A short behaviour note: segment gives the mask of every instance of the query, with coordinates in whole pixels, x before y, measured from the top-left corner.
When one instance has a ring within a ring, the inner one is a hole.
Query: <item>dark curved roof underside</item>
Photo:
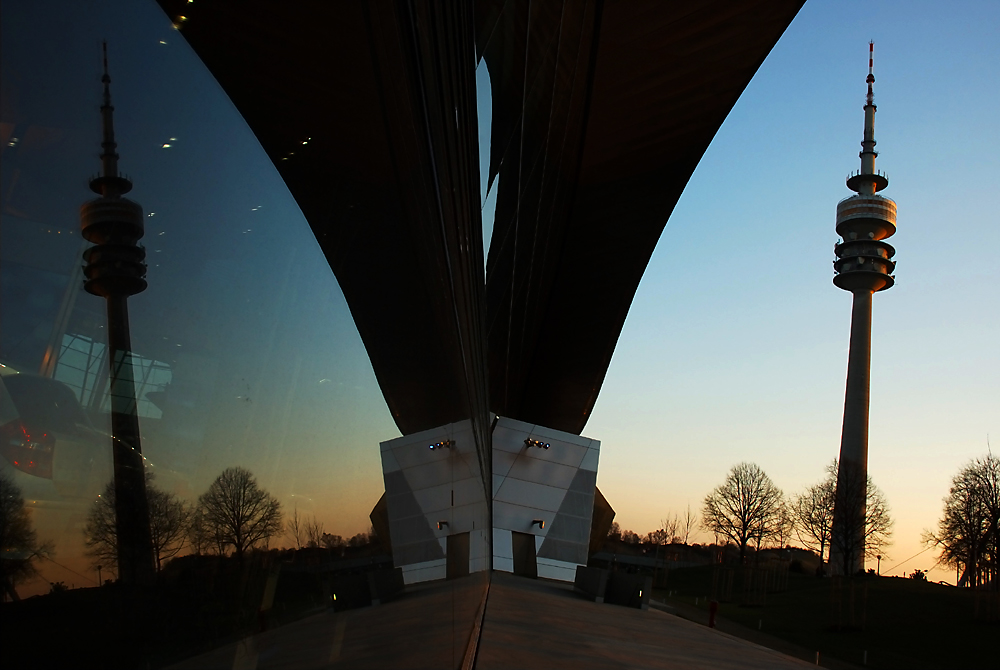
[[[799,0],[667,2],[661,0],[551,3],[499,0],[490,4],[477,43],[489,65],[494,103],[490,180],[499,175],[496,216],[487,267],[487,320],[491,407],[501,414],[575,433],[581,433],[594,405],[639,281],[669,216],[696,165],[734,104],[802,4]]]
[[[488,411],[579,434],[593,407],[638,283],[669,214],[705,149],[752,76],[802,4],[801,0],[672,3],[653,0],[554,2],[480,0],[476,3],[399,2],[275,3],[252,0],[188,4],[182,0],[158,0],[169,16],[188,15],[181,31],[243,115],[295,197],[339,281],[396,424],[406,434],[470,417],[479,425]],[[497,211],[485,278],[482,254],[475,79],[476,51],[488,61],[493,91],[491,182],[499,174]]]

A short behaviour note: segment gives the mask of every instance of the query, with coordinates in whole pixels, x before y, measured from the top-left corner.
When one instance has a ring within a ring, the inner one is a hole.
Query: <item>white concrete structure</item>
[[[495,571],[522,572],[515,544],[523,543],[522,535],[534,535],[534,557],[537,567],[537,576],[573,582],[577,565],[585,565],[587,561],[599,456],[600,441],[506,418],[500,418],[493,431],[493,564]]]
[[[380,443],[394,564],[402,569],[406,584],[445,578],[449,573],[459,575],[488,569],[488,504],[480,473],[470,421],[465,421]]]
[[[572,582],[578,565],[587,563],[600,445],[599,441],[501,417],[493,427],[492,537],[493,569]],[[470,422],[465,421],[380,443],[394,565],[402,569],[405,583],[410,584],[480,571],[489,568],[488,503],[481,479]]]

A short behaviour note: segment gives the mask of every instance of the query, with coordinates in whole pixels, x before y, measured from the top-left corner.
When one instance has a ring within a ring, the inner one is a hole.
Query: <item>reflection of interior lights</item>
[[[427,447],[431,450],[446,448],[450,449],[454,446],[454,441],[450,440],[446,440],[444,441],[431,444]]]
[[[548,450],[550,448],[550,444],[539,441],[540,440],[525,439],[524,443],[527,448],[536,447]]]

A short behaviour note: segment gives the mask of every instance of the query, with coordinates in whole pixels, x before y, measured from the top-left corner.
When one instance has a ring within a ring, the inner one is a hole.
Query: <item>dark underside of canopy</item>
[[[662,229],[702,154],[758,67],[801,6],[802,0],[673,3],[656,0],[553,2],[481,0],[475,3],[391,2],[270,3],[256,0],[188,4],[182,0],[159,0],[169,17],[187,16],[180,30],[225,90],[275,164],[306,217],[344,293],[392,415],[403,435],[492,412],[574,433],[581,433],[594,405],[635,291]],[[496,215],[485,278],[483,272],[475,77],[477,55],[485,57],[492,81],[493,111],[490,182],[499,177]]]

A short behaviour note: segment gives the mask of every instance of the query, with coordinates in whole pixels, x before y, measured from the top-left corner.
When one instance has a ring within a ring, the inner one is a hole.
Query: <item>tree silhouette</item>
[[[957,584],[972,587],[987,584],[1000,589],[1000,571],[998,565],[1000,550],[1000,459],[990,454],[986,457],[973,460],[955,475],[948,495],[944,500],[944,514],[938,525],[938,532],[925,534],[925,542],[942,547],[942,552],[939,561],[962,571]]]
[[[199,507],[208,537],[214,538],[222,552],[230,546],[238,557],[242,557],[245,551],[283,532],[281,507],[277,499],[259,486],[251,472],[241,467],[231,467],[222,472],[199,499]]]
[[[304,525],[298,514],[297,507],[295,507],[291,516],[286,525],[287,534],[293,538],[297,549],[301,549],[303,545],[303,541],[306,537]]]
[[[827,469],[827,475],[823,480],[807,489],[793,499],[791,506],[797,536],[800,542],[808,549],[818,553],[821,561],[824,560],[830,544],[833,523],[837,470],[836,459]]]
[[[15,586],[36,574],[35,561],[51,553],[51,547],[47,544],[39,545],[20,489],[6,472],[0,472],[0,581],[2,585],[4,599],[19,600]]]
[[[192,511],[189,506],[175,495],[158,488],[152,482],[152,476],[147,474],[146,487],[150,517],[150,529],[157,572],[161,569],[164,561],[176,555],[183,547],[188,534]],[[84,530],[87,552],[92,558],[95,565],[117,566],[118,561],[114,481],[107,483],[103,492],[91,506]]]
[[[304,523],[304,532],[307,539],[307,546],[314,548],[322,547],[322,538],[324,534],[323,524],[316,519],[314,514],[312,519]]]
[[[687,505],[685,514],[681,520],[679,531],[683,534],[681,538],[684,545],[688,544],[692,532],[698,524],[698,514],[691,511],[690,505]]]
[[[835,507],[840,506],[844,515],[844,523],[840,532],[831,532],[830,549],[830,562],[833,569],[843,575],[850,575],[863,568],[863,557],[873,558],[878,555],[885,557],[885,548],[891,545],[891,536],[894,523],[885,494],[874,484],[870,475],[866,477],[863,489],[860,483],[861,478],[841,464],[840,469],[836,460],[827,469],[837,477],[838,485],[835,494]]]
[[[784,504],[783,494],[757,465],[750,463],[740,463],[732,468],[723,483],[706,496],[703,504],[702,523],[706,530],[732,541],[739,547],[741,563],[745,561],[747,545],[753,540],[759,550],[763,541],[776,534],[781,520],[781,509]]]

